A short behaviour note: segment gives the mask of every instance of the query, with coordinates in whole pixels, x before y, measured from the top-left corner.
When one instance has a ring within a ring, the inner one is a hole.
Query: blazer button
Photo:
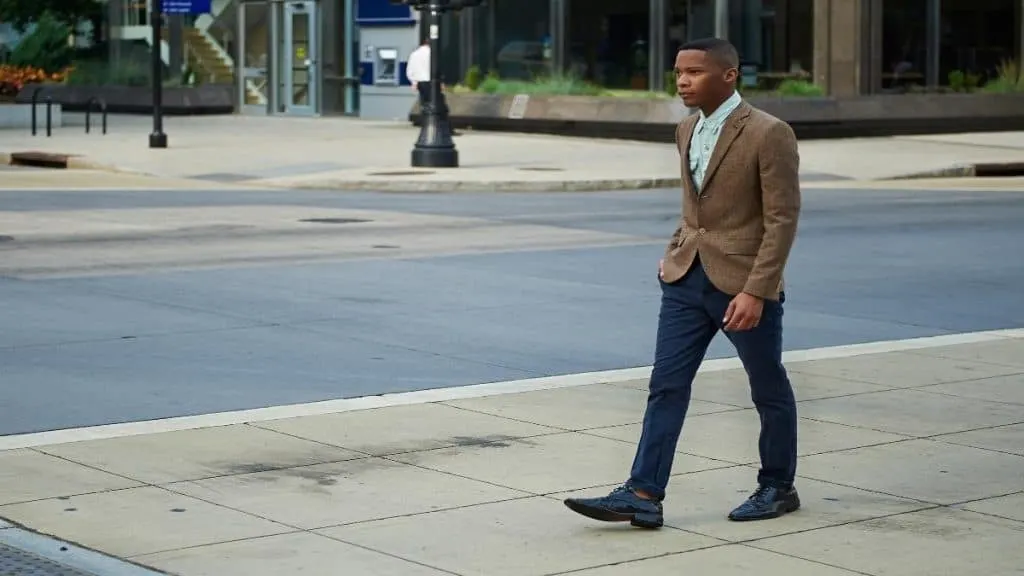
[[[702,227],[698,230],[699,235],[700,234],[704,234],[706,231],[706,229]]]

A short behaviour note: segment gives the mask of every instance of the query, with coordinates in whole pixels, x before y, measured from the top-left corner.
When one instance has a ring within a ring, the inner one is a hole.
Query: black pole
[[[162,40],[161,36],[163,11],[162,0],[151,0],[152,5],[151,18],[152,44],[152,96],[153,118],[153,130],[149,138],[149,148],[167,148],[167,137],[163,130],[162,89],[163,85],[162,80],[162,67],[161,48]]]
[[[458,154],[453,141],[447,113],[441,104],[440,51],[439,31],[442,10],[449,0],[430,0],[426,8],[427,16],[431,74],[429,100],[423,107],[421,131],[412,153],[412,167],[432,167],[437,168],[458,166]]]

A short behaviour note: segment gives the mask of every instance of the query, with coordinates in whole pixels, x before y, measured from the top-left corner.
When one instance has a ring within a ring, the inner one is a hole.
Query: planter
[[[60,104],[65,111],[84,112],[93,98],[105,101],[109,113],[138,114],[152,114],[152,91],[150,87],[123,86],[86,86],[55,84],[27,85],[17,95],[17,103],[30,103],[35,89],[40,88],[38,96],[40,103],[50,96],[55,104]],[[235,86],[228,84],[207,84],[191,87],[164,87],[163,92],[163,112],[167,115],[199,115],[232,114],[235,108]]]
[[[897,95],[873,95],[844,98],[812,97],[750,97],[751,104],[788,122],[800,138],[833,138],[983,131],[1007,131],[1024,130],[1024,94],[901,94]],[[664,142],[674,142],[676,124],[692,112],[678,100],[646,98],[532,95],[525,102],[511,95],[447,94],[453,128],[542,133],[603,138],[619,138]],[[410,121],[419,126],[419,108],[417,103],[410,113]]]

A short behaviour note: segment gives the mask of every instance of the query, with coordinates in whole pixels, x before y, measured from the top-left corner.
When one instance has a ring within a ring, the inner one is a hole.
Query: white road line
[[[205,428],[371,409],[564,388],[649,378],[651,366],[565,375],[345,399],[180,417],[58,430],[18,435],[0,436],[0,450],[36,447],[73,442],[116,438],[165,432]],[[1024,338],[1024,330],[999,330],[819,348],[786,352],[784,356],[787,363],[855,357],[874,354],[988,342],[1011,338]],[[700,371],[705,373],[741,368],[738,358],[706,360]]]

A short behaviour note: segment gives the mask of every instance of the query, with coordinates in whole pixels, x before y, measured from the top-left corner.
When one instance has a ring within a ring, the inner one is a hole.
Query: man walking
[[[761,464],[754,493],[727,516],[732,521],[771,519],[798,509],[801,503],[794,485],[797,448],[797,418],[794,394],[782,361],[783,271],[795,238],[801,201],[798,176],[799,159],[795,135],[788,124],[745,103],[735,89],[738,67],[738,51],[724,39],[706,39],[683,44],[676,58],[677,89],[687,107],[700,109],[677,126],[677,140],[683,178],[683,215],[658,269],[662,292],[655,356],[641,436],[628,482],[604,497],[565,499],[567,507],[585,516],[602,521],[628,521],[637,527],[657,528],[663,525],[663,501],[676,448],[690,400],[692,382],[714,335],[721,329],[734,346],[749,378],[752,398],[761,421],[759,448]]]

